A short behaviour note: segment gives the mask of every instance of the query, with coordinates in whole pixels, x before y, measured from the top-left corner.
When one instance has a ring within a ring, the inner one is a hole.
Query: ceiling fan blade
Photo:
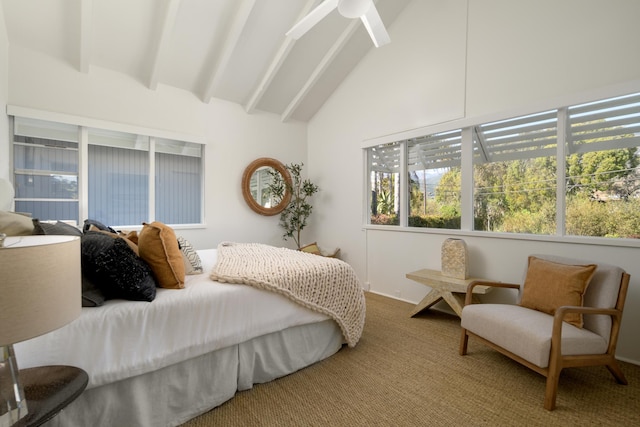
[[[307,32],[315,25],[332,11],[337,8],[339,0],[325,0],[303,18],[289,30],[286,34],[294,39],[298,39]]]
[[[388,34],[377,10],[374,4],[372,2],[371,6],[365,14],[360,17],[371,38],[375,46],[378,47],[382,46],[390,42],[390,38]]]

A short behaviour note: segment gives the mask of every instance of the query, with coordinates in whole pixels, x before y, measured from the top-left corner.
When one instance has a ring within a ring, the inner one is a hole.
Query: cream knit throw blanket
[[[245,284],[279,293],[308,308],[327,315],[336,321],[340,327],[348,345],[353,348],[360,338],[363,330],[365,317],[365,302],[363,290],[351,266],[342,261],[294,250],[253,243],[238,243],[222,242],[217,249],[217,261],[210,275],[211,279],[220,282]]]

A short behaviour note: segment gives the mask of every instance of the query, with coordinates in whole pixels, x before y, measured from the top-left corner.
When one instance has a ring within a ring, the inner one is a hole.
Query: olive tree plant
[[[313,183],[308,178],[303,180],[301,176],[303,163],[297,164],[284,165],[291,175],[291,182],[286,181],[281,174],[275,169],[270,169],[271,181],[267,188],[275,200],[282,200],[288,190],[291,194],[291,199],[289,203],[281,213],[279,225],[286,230],[282,236],[284,240],[293,239],[298,249],[301,249],[301,231],[307,226],[307,220],[312,212],[312,207],[308,199],[314,194],[319,191],[319,187]]]

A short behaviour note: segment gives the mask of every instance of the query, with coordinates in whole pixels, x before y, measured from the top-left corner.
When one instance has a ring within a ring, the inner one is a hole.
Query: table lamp
[[[76,236],[37,235],[29,236],[5,237],[0,248],[0,427],[11,426],[27,414],[28,410],[13,348],[13,344],[50,332],[67,324],[79,316],[81,312],[81,268],[80,239]]]
[[[14,193],[14,188],[10,181],[4,178],[0,178],[0,210],[4,211],[8,211],[12,210]]]

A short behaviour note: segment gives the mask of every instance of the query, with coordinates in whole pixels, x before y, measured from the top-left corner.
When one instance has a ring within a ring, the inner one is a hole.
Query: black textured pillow
[[[93,307],[102,306],[105,300],[104,296],[100,289],[91,282],[83,274],[82,279],[82,307]]]
[[[97,227],[99,230],[106,231],[113,233],[117,233],[114,229],[110,227],[105,225],[99,221],[90,219],[85,219],[84,222],[83,228],[83,232],[91,231],[90,230],[91,226]]]
[[[116,239],[98,232],[88,232],[81,237],[82,273],[85,278],[96,286],[104,295],[106,299],[124,299],[138,301],[152,301],[156,294],[156,284],[150,266],[136,255],[123,239]]]
[[[82,232],[77,228],[69,224],[59,221],[55,223],[51,223],[41,222],[36,219],[33,220],[34,226],[34,230],[33,234],[56,235],[66,235],[81,236]]]
[[[34,218],[32,221],[34,227],[32,233],[34,235],[43,235],[46,233],[45,232],[41,225],[39,220]]]

